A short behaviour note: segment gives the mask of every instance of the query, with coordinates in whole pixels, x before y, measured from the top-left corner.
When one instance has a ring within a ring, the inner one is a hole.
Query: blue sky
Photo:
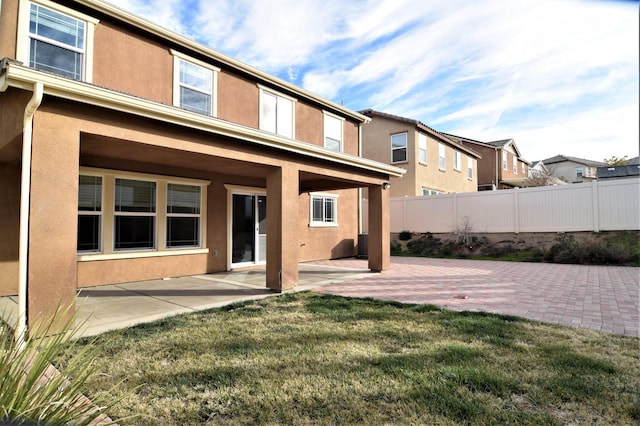
[[[599,0],[264,0],[109,0],[116,5],[243,62],[356,111],[369,108],[422,121],[437,130],[485,141],[513,138],[525,159],[533,161],[561,154],[601,161],[612,156],[639,156],[639,9],[637,1]]]

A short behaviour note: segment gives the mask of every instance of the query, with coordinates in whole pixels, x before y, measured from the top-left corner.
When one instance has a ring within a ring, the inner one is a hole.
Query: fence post
[[[599,215],[599,183],[596,179],[590,183],[592,183],[592,214],[593,232],[600,232]]]
[[[407,205],[406,207],[407,201],[407,196],[405,195],[403,199],[403,225],[402,229],[403,231],[408,230],[407,227]]]
[[[454,192],[452,198],[453,207],[452,205],[453,219],[453,228],[455,232],[458,228],[458,224],[457,201],[457,193]]]
[[[519,214],[519,188],[515,186],[514,191],[514,196],[513,201],[514,205],[513,209],[514,213],[514,231],[517,235],[520,231]]]

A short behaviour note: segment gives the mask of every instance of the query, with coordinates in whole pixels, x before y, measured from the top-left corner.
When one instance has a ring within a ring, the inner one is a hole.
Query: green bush
[[[556,243],[544,254],[544,260],[548,262],[559,263],[587,264],[596,265],[617,265],[640,266],[640,242],[635,234],[629,232],[620,234],[609,236],[602,240],[595,240],[579,243],[573,235],[561,234],[556,237]]]
[[[398,236],[399,240],[403,241],[407,241],[411,239],[412,237],[412,232],[408,231],[401,231]]]
[[[398,255],[402,253],[402,248],[401,244],[396,241],[392,240],[390,243],[390,254],[393,255]]]
[[[439,254],[442,247],[442,243],[440,239],[434,238],[432,234],[428,233],[418,239],[413,240],[407,243],[407,248],[410,253],[417,256],[425,256],[430,255]]]
[[[117,402],[112,400],[107,392],[100,394],[90,401],[84,397],[82,393],[93,374],[92,365],[102,346],[89,344],[81,346],[76,345],[73,339],[77,333],[73,328],[73,315],[68,315],[68,310],[61,310],[48,321],[30,331],[32,336],[48,336],[40,338],[21,336],[22,344],[16,342],[12,328],[0,321],[0,424],[61,424],[88,425],[100,418],[105,419],[103,412]],[[56,360],[55,366],[60,374],[56,374],[52,366]],[[73,331],[59,333],[60,329]]]

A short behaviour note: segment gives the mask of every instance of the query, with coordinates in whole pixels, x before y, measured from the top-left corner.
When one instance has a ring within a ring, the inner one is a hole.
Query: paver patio
[[[354,297],[368,297],[409,303],[428,304],[459,311],[481,311],[518,316],[534,320],[640,337],[640,268],[631,267],[576,265],[447,259],[392,257],[390,269],[381,274],[372,274],[356,281],[348,281],[316,288],[317,292]],[[366,260],[350,259],[314,262],[314,263],[354,269],[366,268]]]

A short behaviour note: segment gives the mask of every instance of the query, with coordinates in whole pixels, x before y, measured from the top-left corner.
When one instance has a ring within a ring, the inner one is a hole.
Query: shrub
[[[418,239],[413,240],[407,243],[407,248],[410,253],[414,255],[421,256],[431,255],[439,253],[442,246],[441,240],[432,236],[429,232],[422,237]]]
[[[114,404],[118,401],[110,401],[108,394],[100,394],[90,401],[81,394],[93,372],[91,367],[102,346],[91,345],[77,346],[73,339],[78,331],[58,332],[58,325],[70,330],[74,320],[67,310],[61,310],[48,321],[32,330],[31,336],[48,336],[40,338],[20,336],[23,343],[16,342],[13,330],[5,323],[0,323],[0,405],[0,423],[7,422],[11,424],[64,424],[87,425],[101,418],[104,425],[108,421],[103,412]],[[58,372],[51,365],[56,360],[63,360],[64,365],[57,363]]]
[[[412,237],[412,232],[408,231],[401,231],[398,236],[399,240],[403,241],[407,241],[411,239]]]
[[[401,244],[396,241],[392,240],[390,243],[390,254],[393,255],[398,255],[402,253],[402,248]]]

